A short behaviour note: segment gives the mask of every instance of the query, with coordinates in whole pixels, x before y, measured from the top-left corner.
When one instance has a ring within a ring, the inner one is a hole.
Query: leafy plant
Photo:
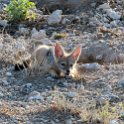
[[[5,10],[7,11],[8,16],[8,20],[11,21],[17,21],[26,20],[28,18],[33,18],[34,20],[35,16],[34,13],[28,10],[31,9],[35,8],[35,4],[34,3],[29,1],[30,0],[11,0],[10,4],[7,6]]]

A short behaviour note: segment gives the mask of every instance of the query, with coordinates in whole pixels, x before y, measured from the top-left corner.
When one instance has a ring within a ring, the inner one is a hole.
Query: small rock
[[[108,11],[107,9],[107,14],[111,19],[116,20],[120,20],[121,16],[119,13],[114,11],[115,10],[110,9]]]
[[[110,25],[112,27],[117,27],[118,25],[117,26],[117,21],[115,20],[111,22]]]
[[[124,90],[124,79],[121,79],[118,83],[118,87],[121,88],[123,88]]]
[[[39,92],[35,91],[34,91],[29,94],[29,98],[27,99],[32,100],[39,100],[43,101],[44,99]]]
[[[28,93],[32,92],[33,88],[31,83],[28,83],[24,85],[23,84],[21,92],[24,94],[30,94]]]
[[[108,123],[111,124],[119,124],[117,120],[112,120]]]
[[[82,84],[77,84],[77,89],[83,91],[84,89],[84,85]]]
[[[41,30],[38,32],[34,27],[31,32],[32,36],[31,34],[31,39],[38,40],[40,40],[46,38],[46,31],[45,30]]]
[[[120,113],[121,118],[124,118],[124,111]]]
[[[49,38],[43,38],[45,39],[41,39],[41,43],[44,44],[48,45],[52,44],[51,40],[47,39]]]
[[[53,12],[48,18],[48,23],[49,25],[54,24],[59,24],[61,21],[62,17],[61,13],[62,15],[62,10],[57,10]]]
[[[29,35],[29,33],[30,33],[28,28],[21,27],[20,29],[19,27],[19,33],[23,35]]]
[[[65,18],[62,20],[62,24],[67,24],[71,23],[69,19]]]
[[[0,52],[3,48],[3,43],[0,42]]]
[[[98,9],[110,9],[110,7],[108,3],[103,3],[105,4],[99,5]]]
[[[72,120],[71,119],[67,119],[66,122],[66,124],[72,124]]]
[[[119,101],[119,97],[116,95],[112,93],[108,93],[105,95],[102,96],[104,97],[110,101],[111,102],[118,102]]]
[[[9,85],[9,82],[7,80],[3,80],[2,79],[3,85]]]
[[[96,3],[91,3],[91,6],[94,7],[96,6]]]
[[[77,96],[77,93],[75,92],[68,92],[67,95],[68,97],[73,98]]]
[[[0,20],[0,26],[6,27],[8,24],[7,25],[7,20]]]
[[[90,63],[86,64],[84,64],[81,66],[88,70],[98,70],[102,67],[97,63]]]
[[[6,76],[11,77],[12,75],[12,73],[10,72],[6,72]]]
[[[103,17],[103,21],[106,23],[110,22],[109,21],[106,17]]]
[[[109,28],[111,27],[110,24],[106,23],[104,23],[104,27]]]

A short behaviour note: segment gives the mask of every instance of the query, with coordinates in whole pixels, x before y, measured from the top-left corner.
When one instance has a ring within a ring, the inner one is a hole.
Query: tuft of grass
[[[57,33],[54,37],[54,39],[59,39],[67,37],[69,35],[66,33]]]
[[[122,102],[117,104],[114,106],[113,106],[108,102],[107,101],[105,105],[98,108],[96,108],[96,104],[95,100],[90,101],[89,99],[89,101],[85,98],[84,100],[83,98],[82,105],[81,103],[78,107],[78,103],[77,103],[67,100],[67,98],[63,95],[56,92],[54,96],[54,102],[53,106],[52,106],[54,110],[60,110],[58,111],[68,112],[73,115],[77,115],[82,121],[82,122],[89,123],[95,123],[99,122],[103,124],[107,124],[111,121],[109,120],[117,119],[117,121],[120,117],[120,112],[123,111],[124,111],[124,104]]]
[[[30,0],[11,0],[10,4],[8,5],[7,6],[5,10],[7,13],[7,19],[10,21],[16,22],[28,19],[29,18],[30,18],[34,19],[35,17],[35,13],[34,13],[31,11],[28,10],[33,9],[35,8],[35,4],[34,3],[29,1]]]

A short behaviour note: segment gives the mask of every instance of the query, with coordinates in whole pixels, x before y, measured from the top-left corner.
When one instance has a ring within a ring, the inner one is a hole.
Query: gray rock
[[[114,11],[115,10],[110,9],[108,11],[107,9],[107,14],[111,19],[116,20],[120,20],[121,16],[119,13]]]
[[[72,124],[72,120],[71,119],[67,119],[66,122],[66,124]]]
[[[61,21],[62,17],[61,13],[62,15],[62,10],[57,10],[53,12],[48,18],[48,20],[47,20],[49,25],[54,24],[59,24]]]
[[[77,96],[77,93],[75,92],[68,92],[67,95],[68,97],[73,98]]]
[[[2,45],[4,44],[0,42],[0,52],[2,50],[4,45]]]
[[[111,124],[119,124],[117,120],[112,120],[108,123]]]
[[[100,6],[96,9],[110,9],[110,7],[108,3],[103,3],[105,4],[99,5]]]
[[[44,100],[43,96],[40,95],[42,94],[38,93],[40,92],[34,91],[30,93],[28,99],[29,100],[38,100],[43,101]]]
[[[29,94],[31,91],[32,93],[33,87],[31,83],[26,83],[28,84],[23,85],[21,91],[23,94]]]
[[[28,31],[31,31],[27,28],[22,27],[20,28],[19,29],[19,33],[23,35],[29,35],[30,32]]]
[[[66,18],[65,18],[62,20],[62,24],[68,24],[72,22],[68,19]]]
[[[9,85],[10,84],[5,78],[3,81],[2,79],[3,85]]]
[[[82,67],[83,67],[87,70],[98,70],[102,67],[97,63],[90,63],[86,64],[83,64]]]
[[[11,77],[12,75],[12,73],[10,72],[6,72],[6,76]]]
[[[112,93],[108,93],[105,95],[103,95],[104,98],[109,100],[111,102],[118,102],[119,100],[119,96],[116,95]]]
[[[34,27],[31,32],[31,39],[36,40],[40,40],[46,38],[46,31],[44,30],[37,31]]]
[[[6,27],[8,24],[7,25],[7,20],[0,20],[0,26]]]
[[[110,23],[111,27],[117,27],[120,21],[119,20],[115,20]]]
[[[121,79],[118,83],[118,87],[121,88],[123,88],[124,90],[124,79]]]
[[[123,118],[124,118],[124,111],[120,113],[120,117]]]

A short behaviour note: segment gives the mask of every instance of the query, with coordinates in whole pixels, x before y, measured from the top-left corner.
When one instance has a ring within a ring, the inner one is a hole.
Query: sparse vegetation
[[[10,21],[14,21],[15,22],[25,20],[29,18],[32,19],[36,18],[35,17],[35,12],[34,14],[31,10],[30,12],[29,9],[34,9],[35,8],[35,4],[34,3],[29,1],[30,0],[12,0],[8,6],[7,6],[5,10],[6,10],[8,17],[6,18]]]

